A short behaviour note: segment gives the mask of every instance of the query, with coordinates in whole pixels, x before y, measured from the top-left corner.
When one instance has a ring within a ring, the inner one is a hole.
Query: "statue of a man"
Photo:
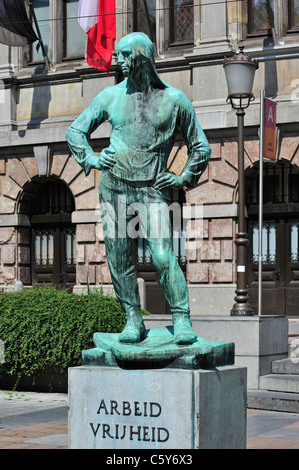
[[[154,48],[149,38],[144,33],[132,33],[122,38],[118,45],[118,61],[126,79],[117,85],[105,89],[95,97],[91,104],[74,122],[68,129],[66,138],[72,153],[87,175],[92,168],[102,170],[99,189],[101,207],[110,206],[117,214],[119,198],[126,201],[125,210],[127,224],[130,219],[126,209],[132,204],[141,204],[149,209],[152,204],[170,204],[170,188],[195,187],[208,162],[211,151],[207,140],[197,120],[192,104],[183,92],[172,87],[163,82],[157,73],[154,61]],[[171,233],[163,237],[150,237],[150,230],[145,230],[148,245],[165,296],[171,308],[174,330],[174,343],[179,344],[190,344],[198,340],[191,323],[187,283],[172,248]],[[108,262],[115,291],[125,312],[126,325],[119,337],[120,341],[126,343],[136,343],[145,339],[145,328],[140,311],[140,302],[137,282],[132,257],[132,241],[129,235],[119,237],[117,228],[114,236],[104,234]],[[188,160],[181,174],[177,175],[167,172],[167,161],[178,131],[181,135],[188,148]],[[90,145],[90,135],[103,121],[109,121],[112,126],[109,147],[104,149],[99,156],[95,154]],[[147,211],[153,215],[146,223],[155,225],[155,211]],[[107,211],[102,211],[102,221],[107,222]],[[169,224],[169,212],[164,222]]]

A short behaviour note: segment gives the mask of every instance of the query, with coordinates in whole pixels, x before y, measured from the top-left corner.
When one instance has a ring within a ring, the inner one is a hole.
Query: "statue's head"
[[[140,69],[142,67],[147,63],[149,63],[155,67],[154,58],[154,48],[153,44],[147,35],[143,33],[132,33],[125,36],[119,41],[117,50],[118,56],[118,61],[121,66],[123,72],[125,76],[127,76],[136,71],[136,68]]]
[[[146,34],[139,32],[131,33],[125,36],[119,41],[117,50],[118,56],[118,62],[122,69],[123,74],[126,76],[134,75],[146,68],[154,80],[160,87],[165,85],[159,77],[156,70],[155,63],[154,46],[152,42]]]

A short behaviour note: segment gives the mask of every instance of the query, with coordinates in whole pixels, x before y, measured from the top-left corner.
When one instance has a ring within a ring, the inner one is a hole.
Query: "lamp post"
[[[228,89],[228,96],[227,100],[236,111],[238,126],[238,227],[238,232],[236,235],[235,243],[237,247],[237,282],[235,302],[231,311],[231,316],[249,316],[253,315],[253,310],[249,302],[247,278],[246,265],[247,267],[247,248],[249,241],[245,226],[245,185],[244,162],[244,121],[245,109],[249,107],[250,103],[254,98],[252,91],[255,72],[258,67],[258,62],[243,52],[244,47],[239,47],[240,51],[232,57],[224,59],[224,66]]]

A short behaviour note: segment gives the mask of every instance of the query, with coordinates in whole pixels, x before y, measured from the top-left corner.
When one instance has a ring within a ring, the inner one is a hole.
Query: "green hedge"
[[[61,373],[65,373],[68,367],[81,365],[81,350],[93,347],[93,333],[97,331],[117,333],[121,331],[125,324],[125,317],[119,301],[111,295],[103,294],[102,291],[90,292],[86,295],[71,294],[64,290],[58,290],[54,287],[45,286],[41,287],[37,286],[24,291],[0,294],[0,340],[4,341],[5,355],[5,362],[0,365],[0,373],[22,376],[36,375],[40,371],[50,370]]]

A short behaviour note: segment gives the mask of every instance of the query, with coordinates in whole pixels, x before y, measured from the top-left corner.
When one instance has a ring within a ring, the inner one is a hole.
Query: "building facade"
[[[299,169],[299,0],[272,0],[273,15],[267,11],[267,0],[214,1],[210,0],[148,0],[148,15],[141,0],[116,0],[117,40],[131,31],[145,31],[155,42],[157,68],[161,78],[171,85],[183,90],[193,103],[198,119],[208,138],[212,149],[211,160],[197,187],[173,195],[177,201],[202,207],[202,218],[189,220],[175,248],[188,282],[192,315],[228,315],[233,304],[236,279],[236,256],[234,240],[237,229],[238,180],[236,115],[227,102],[227,88],[223,65],[224,57],[231,55],[242,41],[246,53],[259,60],[254,85],[255,99],[245,113],[245,160],[247,220],[250,243],[248,250],[248,276],[251,304],[257,308],[257,245],[260,90],[277,103],[277,147],[276,162],[264,164],[263,285],[264,314],[299,315],[299,192],[298,187]],[[34,46],[10,47],[0,44],[0,81],[0,286],[4,290],[13,289],[17,280],[29,287],[34,282],[50,282],[81,291],[88,283],[92,286],[111,288],[100,216],[98,189],[100,173],[94,170],[86,177],[68,149],[64,138],[67,128],[101,90],[122,80],[115,54],[109,75],[85,65],[86,36],[76,23],[78,0],[40,0],[33,2],[50,63],[50,70],[45,69],[42,54]],[[145,280],[146,306],[153,313],[167,313],[169,308],[161,295],[157,275],[141,239],[133,241],[137,276]],[[169,159],[169,169],[176,173],[181,171],[187,158],[186,148],[179,135]],[[109,123],[105,123],[92,134],[92,145],[97,153],[108,144],[110,130]]]

